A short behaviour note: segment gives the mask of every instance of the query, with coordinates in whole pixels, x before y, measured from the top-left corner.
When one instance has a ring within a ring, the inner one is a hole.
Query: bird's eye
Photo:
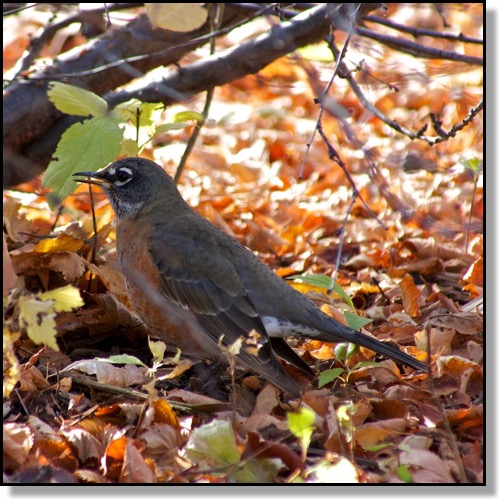
[[[122,185],[128,182],[132,177],[132,176],[131,172],[126,169],[121,169],[116,172],[115,176],[118,183]]]

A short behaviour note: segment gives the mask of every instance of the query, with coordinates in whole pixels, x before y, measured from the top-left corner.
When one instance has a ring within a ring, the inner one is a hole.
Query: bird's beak
[[[73,179],[77,182],[90,184],[100,186],[102,187],[110,183],[102,177],[101,173],[97,172],[78,172],[73,174],[73,177],[77,176],[86,177],[81,179]]]

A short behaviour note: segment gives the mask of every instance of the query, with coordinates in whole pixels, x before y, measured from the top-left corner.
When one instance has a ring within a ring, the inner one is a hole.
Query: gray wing
[[[213,226],[205,231],[202,225],[190,233],[175,231],[156,231],[149,241],[149,249],[152,257],[159,270],[162,291],[169,300],[191,311],[197,319],[207,340],[213,345],[229,346],[241,338],[248,340],[252,331],[257,333],[257,352],[250,347],[255,343],[254,336],[248,345],[244,343],[237,357],[239,361],[257,373],[262,375],[280,388],[296,396],[300,396],[300,389],[294,380],[286,373],[274,352],[265,328],[236,271],[231,259],[224,257],[225,251],[219,247],[226,240],[217,238],[212,232]]]

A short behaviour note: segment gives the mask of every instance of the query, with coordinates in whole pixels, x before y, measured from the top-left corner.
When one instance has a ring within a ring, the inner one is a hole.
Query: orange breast
[[[157,267],[151,257],[147,242],[153,226],[149,224],[143,224],[137,228],[135,223],[132,231],[130,231],[129,222],[120,222],[117,226],[117,251],[126,280],[127,292],[135,312],[139,315],[151,332],[165,342],[181,348],[183,352],[202,358],[209,357],[206,346],[203,347],[203,334],[192,318],[183,316],[184,314],[180,308],[165,298],[161,291],[160,280]],[[134,234],[133,242],[129,236],[130,232]]]

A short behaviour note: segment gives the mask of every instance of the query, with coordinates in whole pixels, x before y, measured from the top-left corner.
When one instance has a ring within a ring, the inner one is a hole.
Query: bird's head
[[[153,208],[158,204],[174,201],[178,205],[183,205],[184,203],[171,177],[158,165],[152,161],[141,158],[127,158],[118,161],[97,172],[78,172],[73,176],[85,177],[75,181],[100,186],[106,194],[114,210],[118,220],[136,216],[144,207]]]

